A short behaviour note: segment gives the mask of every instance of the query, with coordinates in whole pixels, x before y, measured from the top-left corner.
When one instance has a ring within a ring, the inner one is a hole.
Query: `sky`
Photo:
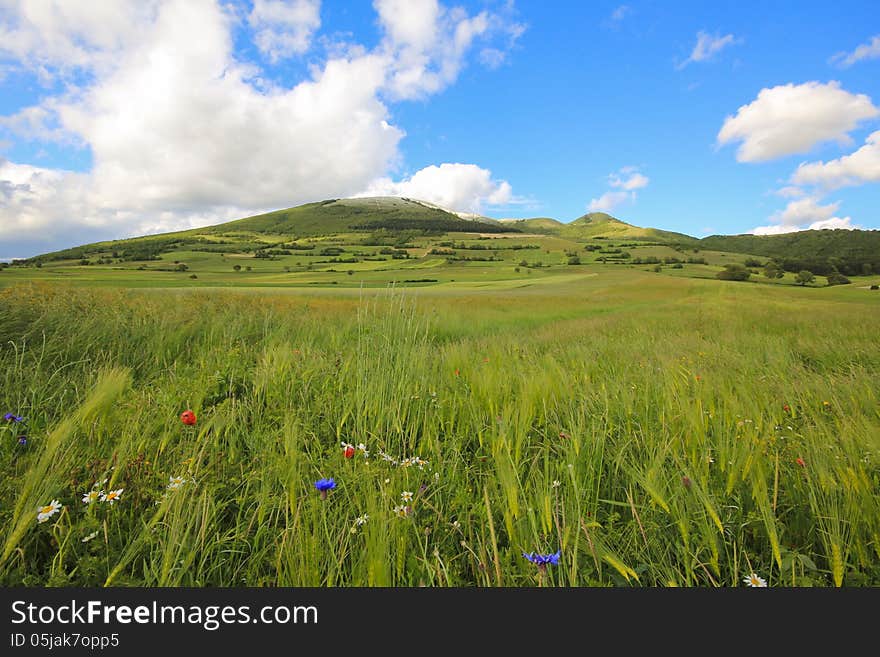
[[[822,228],[880,229],[880,13],[876,0],[723,2],[676,0],[579,1],[507,0],[89,0],[0,0],[0,259],[34,255],[89,242],[203,226],[328,198],[391,195],[422,199],[455,210],[499,218],[552,217],[566,223],[590,211],[604,211],[632,224],[694,235],[786,232]]]

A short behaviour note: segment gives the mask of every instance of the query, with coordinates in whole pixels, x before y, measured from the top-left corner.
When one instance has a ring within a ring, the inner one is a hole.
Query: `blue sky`
[[[0,3],[0,257],[21,257],[90,241],[194,227],[331,197],[389,194],[422,198],[459,211],[502,217],[550,216],[567,222],[591,210],[604,210],[628,222],[696,235],[781,232],[824,227],[880,228],[880,13],[875,2],[591,2],[380,0],[374,2],[162,0],[92,3],[58,0],[45,10],[24,0]]]

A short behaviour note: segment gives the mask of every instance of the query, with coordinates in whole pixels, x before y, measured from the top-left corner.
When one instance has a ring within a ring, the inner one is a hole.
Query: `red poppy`
[[[791,409],[789,405],[788,404],[784,404],[783,406],[783,410],[787,413],[790,413]]]
[[[196,425],[196,415],[190,410],[186,410],[181,414],[180,418],[183,424],[190,426]]]
[[[563,439],[567,439],[571,437],[566,433],[567,432],[561,431],[559,433],[559,438]]]
[[[346,459],[350,459],[354,456],[355,452],[355,448],[351,445],[346,445],[343,449],[343,454]]]
[[[802,467],[805,467],[806,465],[804,459],[800,457],[797,457],[796,459],[796,463]]]
[[[690,488],[692,483],[688,476],[683,476],[682,479],[682,483],[686,488]]]
[[[457,376],[461,375],[460,374],[460,370],[456,368],[454,371],[454,375]]]

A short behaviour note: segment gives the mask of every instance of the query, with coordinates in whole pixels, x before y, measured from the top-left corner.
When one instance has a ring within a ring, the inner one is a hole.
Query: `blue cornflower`
[[[336,483],[333,478],[322,478],[315,482],[315,487],[321,494],[321,499],[326,499],[328,491],[336,488]]]
[[[4,415],[4,420],[10,422],[14,422],[19,423],[24,422],[24,417],[16,415],[12,413],[8,413]]]
[[[24,435],[22,435],[18,437],[18,444],[24,446],[27,444],[27,437]]]
[[[523,553],[524,558],[537,565],[542,569],[545,569],[547,564],[558,565],[559,559],[561,555],[560,550],[553,554],[546,554],[544,555],[536,553]]]

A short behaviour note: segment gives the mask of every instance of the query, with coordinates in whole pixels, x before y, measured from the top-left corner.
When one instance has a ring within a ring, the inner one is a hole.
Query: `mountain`
[[[683,244],[689,245],[698,241],[694,238],[685,234],[650,228],[644,228],[631,225],[603,212],[593,212],[584,215],[567,224],[562,224],[558,235],[572,239],[608,238]]]
[[[234,231],[303,236],[309,236],[379,230],[438,230],[448,232],[518,232],[515,228],[507,227],[497,221],[476,215],[463,217],[433,204],[408,198],[388,197],[366,197],[362,198],[332,199],[303,205],[238,220],[201,230],[210,233],[228,233]]]
[[[721,251],[775,259],[788,271],[807,269],[822,276],[836,269],[846,275],[857,275],[873,271],[880,272],[880,231],[814,230],[769,236],[743,235],[715,235],[701,239],[680,233],[631,225],[604,212],[590,212],[568,223],[545,217],[495,220],[478,214],[456,212],[422,200],[394,197],[331,199],[266,213],[212,226],[171,233],[89,244],[29,258],[24,264],[94,258],[109,262],[113,259],[128,261],[152,260],[171,252],[260,253],[267,250],[298,250],[315,248],[296,240],[333,235],[352,236],[357,243],[373,242],[389,245],[404,244],[415,235],[441,235],[445,233],[504,233],[554,236],[575,241],[603,239],[659,243],[682,248]]]

